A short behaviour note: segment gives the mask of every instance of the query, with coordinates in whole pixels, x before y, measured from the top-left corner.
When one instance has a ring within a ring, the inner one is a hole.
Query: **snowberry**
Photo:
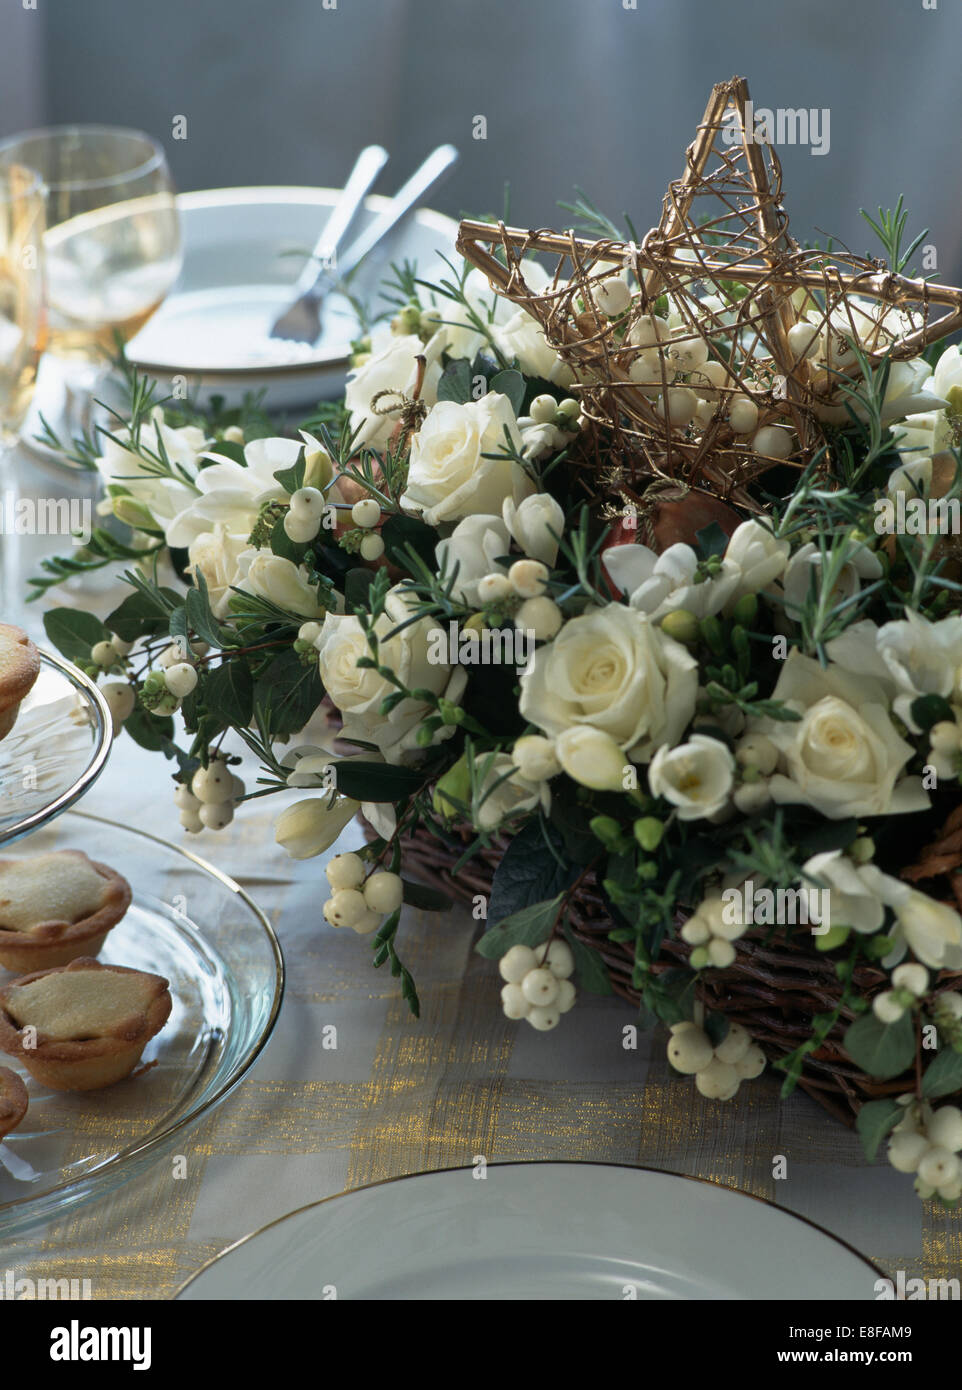
[[[245,784],[241,778],[232,774],[231,780],[232,796],[235,801],[242,799],[244,797],[246,790]]]
[[[553,1005],[547,1006],[532,1006],[527,1016],[527,1020],[537,1031],[548,1031],[556,1027],[560,1020],[560,1011]]]
[[[513,591],[511,582],[504,573],[491,573],[481,578],[477,584],[479,599],[483,604],[492,604],[501,602],[510,596]]]
[[[507,577],[512,588],[521,598],[531,598],[541,595],[548,578],[548,568],[538,560],[523,559],[515,562],[510,566]]]
[[[907,963],[897,967],[892,973],[892,984],[899,989],[906,989],[917,997],[921,997],[928,991],[929,983],[929,975],[925,966],[917,963]]]
[[[319,523],[323,516],[325,505],[323,495],[318,489],[311,487],[305,487],[295,491],[290,498],[290,514],[303,518],[316,518]]]
[[[736,952],[732,943],[717,936],[711,939],[706,948],[710,964],[715,967],[721,969],[727,968],[733,964],[736,958]]]
[[[731,1022],[728,1033],[724,1039],[714,1050],[716,1057],[725,1062],[735,1064],[747,1053],[751,1045],[751,1037],[747,1030],[737,1023]]]
[[[202,803],[192,792],[187,785],[180,783],[175,786],[174,801],[178,809],[198,812]]]
[[[740,1079],[745,1080],[754,1079],[764,1071],[766,1064],[766,1057],[761,1047],[756,1044],[752,1043],[744,1054],[733,1064]]]
[[[952,1183],[958,1178],[960,1171],[960,1163],[958,1157],[948,1149],[933,1144],[923,1155],[918,1166],[918,1176],[923,1182],[936,1188]]]
[[[164,670],[175,664],[183,663],[189,659],[190,654],[183,643],[178,640],[167,647],[158,658],[158,666]]]
[[[695,1076],[696,1087],[703,1096],[710,1099],[726,1100],[733,1097],[739,1086],[740,1080],[734,1066],[717,1058],[713,1057],[704,1068],[699,1069]]]
[[[634,346],[641,348],[646,348],[654,345],[659,342],[666,342],[670,340],[671,330],[667,320],[658,316],[649,314],[641,316],[629,329],[627,336],[628,341]]]
[[[669,388],[667,392],[657,398],[655,404],[655,412],[669,423],[672,429],[681,429],[693,419],[697,408],[698,398],[690,388],[683,386]]]
[[[208,767],[197,769],[191,783],[191,790],[198,799],[206,804],[223,804],[233,799],[232,775],[224,759],[211,759]]]
[[[115,634],[110,637],[110,643],[119,657],[126,657],[133,649],[136,643],[126,641]]]
[[[735,750],[736,761],[743,767],[757,769],[762,776],[769,776],[775,769],[778,759],[778,749],[771,739],[764,735],[754,734],[747,736],[740,741]]]
[[[359,500],[351,507],[351,517],[357,527],[368,529],[376,527],[381,517],[381,508],[376,499],[368,497]]]
[[[680,932],[682,939],[692,946],[698,946],[706,944],[711,938],[712,934],[710,927],[700,916],[695,915],[682,925]]]
[[[283,521],[283,528],[287,537],[296,544],[306,544],[315,538],[319,532],[321,524],[320,517],[307,513],[299,513],[289,510],[285,515]]]
[[[174,663],[166,669],[165,678],[168,691],[179,699],[191,694],[198,684],[198,675],[196,669],[188,662]]]
[[[756,782],[746,782],[737,786],[732,794],[733,804],[740,813],[746,816],[754,815],[768,807],[772,800],[770,788],[768,782],[763,779]]]
[[[365,871],[364,863],[358,854],[351,852],[347,852],[335,856],[327,865],[325,871],[328,882],[333,890],[352,888],[357,888],[363,882]]]
[[[515,625],[522,630],[532,633],[535,640],[549,640],[555,636],[562,626],[563,618],[561,610],[555,602],[546,596],[525,599],[514,616]]]
[[[549,394],[541,394],[532,400],[529,410],[530,418],[537,424],[548,424],[554,422],[558,408],[555,398]]]
[[[575,1004],[576,993],[575,987],[570,979],[563,978],[558,980],[558,994],[554,1004],[555,1008],[561,1013],[567,1013]]]
[[[916,1172],[921,1160],[931,1147],[930,1141],[923,1135],[911,1132],[893,1135],[888,1147],[888,1161],[898,1172]]]
[[[166,716],[174,714],[179,706],[179,698],[172,693],[167,693],[158,700],[152,707],[152,713],[159,716]]]
[[[301,625],[298,631],[298,640],[305,642],[312,646],[316,643],[322,632],[322,625],[315,621],[310,621]]]
[[[212,830],[221,830],[226,828],[233,819],[234,813],[232,801],[217,803],[202,803],[198,814],[204,826]]]
[[[105,683],[101,690],[111,714],[113,726],[115,730],[126,720],[133,711],[136,701],[135,693],[133,689],[127,682],[118,680]]]
[[[544,960],[544,964],[557,979],[568,979],[573,974],[575,966],[574,958],[571,948],[564,940],[554,939],[549,943]]]
[[[403,883],[399,875],[386,871],[377,871],[368,878],[363,888],[363,895],[368,908],[383,915],[390,914],[400,907],[403,899]]]
[[[538,967],[538,961],[535,951],[529,947],[518,943],[502,955],[499,961],[499,971],[503,979],[509,983],[515,983],[520,984],[526,974]]]
[[[364,536],[360,543],[359,552],[362,559],[372,561],[379,559],[385,553],[385,543],[380,535],[372,532]]]
[[[352,930],[361,935],[366,935],[375,930],[380,926],[383,920],[383,914],[369,909],[349,924]]]
[[[962,1110],[955,1106],[947,1105],[935,1111],[926,1125],[926,1133],[932,1144],[953,1152],[962,1151]]]
[[[893,991],[885,991],[876,996],[872,1001],[873,1012],[880,1021],[887,1024],[894,1023],[900,1020],[905,1012],[905,1008],[898,1000]]]
[[[932,750],[943,755],[952,755],[958,752],[962,746],[962,734],[956,724],[948,721],[941,721],[932,726],[929,732],[929,739]]]
[[[518,983],[506,983],[501,990],[501,996],[503,1011],[506,1017],[512,1020],[519,1020],[528,1016],[531,1006]]]
[[[794,451],[795,446],[792,434],[786,429],[775,426],[764,426],[754,434],[751,443],[751,447],[754,452],[779,459],[788,459]]]
[[[183,809],[180,814],[180,823],[182,827],[190,833],[199,833],[204,827],[198,810],[188,809]]]
[[[962,1019],[962,995],[954,992],[945,992],[938,995],[936,1002],[938,1009],[955,1019]]]
[[[811,324],[804,322],[798,322],[789,329],[787,337],[788,347],[796,358],[808,357],[814,352],[819,336],[819,329]]]
[[[113,665],[117,660],[117,653],[111,642],[106,640],[95,643],[91,650],[91,659],[94,664],[105,669]]]
[[[593,288],[594,302],[604,315],[610,318],[616,317],[627,309],[631,301],[630,289],[624,279],[616,276],[597,282]]]
[[[580,401],[573,397],[567,397],[560,402],[557,408],[560,413],[571,420],[577,420],[581,414],[581,405]]]
[[[731,427],[735,434],[749,434],[756,428],[758,419],[758,408],[751,399],[743,395],[734,395],[730,401],[728,416]]]
[[[324,915],[331,924],[337,926],[350,926],[362,920],[369,909],[361,892],[356,889],[340,889],[334,893],[324,906]]]
[[[675,1069],[684,1074],[692,1074],[700,1072],[712,1062],[713,1052],[711,1042],[706,1033],[696,1026],[690,1029],[672,1034],[668,1044],[667,1052],[668,1060]]]
[[[547,1006],[553,1004],[557,998],[558,992],[558,980],[549,969],[539,967],[528,972],[521,982],[521,988],[524,996],[530,1004],[538,1006]]]
[[[674,367],[665,360],[658,348],[645,348],[630,363],[628,373],[630,380],[643,388],[645,395],[658,395],[663,384],[673,382],[676,373]]]
[[[914,1184],[914,1188],[917,1194],[922,1200],[926,1200],[934,1196],[936,1190],[932,1185],[924,1183],[917,1177]]]

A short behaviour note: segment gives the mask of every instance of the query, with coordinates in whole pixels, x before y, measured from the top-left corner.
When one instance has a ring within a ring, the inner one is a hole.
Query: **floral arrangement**
[[[840,400],[807,462],[788,423],[762,423],[754,400],[737,390],[669,292],[650,297],[627,269],[599,281],[595,296],[612,339],[637,351],[633,381],[679,439],[716,427],[767,461],[750,485],[751,512],[712,489],[653,479],[638,502],[626,498],[604,425],[582,414],[581,384],[532,314],[493,292],[479,271],[453,264],[435,285],[407,265],[393,268],[394,317],[357,341],[346,398],[307,419],[295,437],[275,437],[257,408],[201,413],[131,376],[129,408],[101,438],[77,441],[75,457],[100,471],[111,524],[33,581],[37,597],[81,571],[123,562],[131,594],[103,620],[71,607],[45,612],[49,640],[101,681],[119,730],[174,761],[175,799],[187,831],[224,830],[237,802],[299,787],[305,795],[278,817],[276,840],[298,859],[320,855],[359,812],[372,829],[367,848],[331,859],[326,920],[370,936],[375,967],[388,962],[416,1014],[417,993],[396,941],[402,901],[441,910],[446,900],[401,874],[411,836],[430,837],[456,880],[484,850],[500,847],[477,950],[499,965],[505,1014],[546,1032],[576,1003],[576,990],[611,990],[606,962],[573,927],[579,896],[590,883],[608,918],[604,940],[624,952],[640,1007],[669,1027],[668,1059],[707,1097],[725,1101],[767,1064],[749,1029],[705,1003],[704,983],[735,967],[742,947],[783,939],[832,967],[835,997],[777,1064],[787,1095],[831,1036],[880,1091],[858,1114],[870,1154],[890,1135],[889,1158],[926,1196],[954,1205],[962,1196],[962,1110],[936,1102],[962,1092],[962,815],[962,590],[958,538],[930,522],[959,515],[962,353],[942,345],[908,361],[890,358],[894,311],[867,298],[827,323],[815,291],[795,297],[792,343]],[[902,269],[902,211],[878,224],[891,264]],[[702,312],[736,321],[743,289],[731,282]],[[248,792],[233,770],[241,744],[260,761],[257,787]],[[745,344],[736,330],[727,369],[741,381]],[[319,743],[297,740],[324,710],[330,718]],[[533,260],[524,266],[527,286],[547,287],[549,275]]]

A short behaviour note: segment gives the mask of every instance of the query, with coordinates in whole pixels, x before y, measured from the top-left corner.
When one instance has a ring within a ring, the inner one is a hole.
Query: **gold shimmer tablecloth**
[[[667,1066],[664,1035],[639,1035],[634,1051],[623,1046],[631,1010],[615,1000],[583,995],[554,1032],[544,1034],[501,1014],[497,969],[471,952],[476,925],[463,910],[440,916],[406,909],[397,948],[417,981],[423,1010],[419,1022],[411,1016],[386,968],[372,970],[368,941],[325,924],[319,907],[326,890],[322,860],[293,862],[274,843],[271,825],[278,808],[263,800],[248,804],[226,833],[189,836],[179,830],[167,767],[122,738],[85,808],[183,843],[237,878],[269,913],[288,962],[287,994],[273,1038],[247,1080],[181,1144],[187,1176],[175,1176],[174,1155],[159,1160],[147,1174],[0,1249],[0,1270],[27,1276],[90,1279],[92,1298],[166,1298],[205,1261],[249,1231],[312,1200],[394,1176],[475,1161],[565,1159],[642,1165],[705,1178],[758,1195],[817,1222],[893,1273],[940,1278],[962,1277],[962,1218],[918,1202],[909,1179],[884,1163],[868,1166],[857,1139],[802,1095],[780,1104],[777,1080],[763,1075],[726,1104],[708,1102]],[[337,848],[355,844],[360,833],[352,826]]]

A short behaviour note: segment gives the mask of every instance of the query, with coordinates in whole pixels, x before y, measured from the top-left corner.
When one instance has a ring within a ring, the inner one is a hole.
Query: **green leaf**
[[[196,587],[189,589],[186,598],[186,612],[189,625],[199,637],[214,648],[221,649],[225,644],[221,628],[211,613],[206,582],[202,573],[198,569],[195,574]]]
[[[302,447],[295,464],[287,469],[282,469],[274,472],[273,476],[289,495],[303,487],[306,469],[305,451]]]
[[[716,556],[723,556],[730,538],[717,521],[712,521],[709,525],[696,532],[697,549],[699,558],[706,559]]]
[[[345,607],[348,614],[359,610],[367,610],[369,606],[368,598],[370,589],[374,579],[374,571],[361,567],[349,569],[344,582]]]
[[[489,381],[489,391],[506,395],[512,406],[515,416],[521,415],[525,392],[525,379],[519,371],[512,369],[508,369],[500,372]]]
[[[927,1098],[932,1099],[952,1094],[962,1090],[962,1054],[944,1046],[939,1054],[926,1069],[922,1081],[922,1091]]]
[[[485,932],[474,948],[481,955],[489,959],[498,959],[513,945],[522,944],[534,947],[546,940],[556,920],[562,901],[562,893],[552,899],[533,904],[505,918]]]
[[[416,793],[425,783],[425,774],[414,769],[366,760],[344,760],[332,763],[336,779],[336,787],[339,792],[359,801],[396,803]]]
[[[800,860],[810,858],[814,855],[847,848],[854,841],[858,834],[858,822],[854,817],[838,821],[827,821],[811,829],[798,834],[797,843]]]
[[[526,823],[511,840],[494,874],[488,910],[488,923],[493,925],[529,906],[554,897],[570,885],[577,871],[564,854],[563,843],[557,833],[538,818]]]
[[[426,911],[445,911],[452,906],[452,899],[440,891],[421,884],[413,883],[407,880],[403,880],[403,899],[405,903]]]
[[[891,1098],[884,1098],[863,1104],[857,1115],[856,1127],[862,1141],[864,1150],[869,1161],[874,1161],[879,1147],[885,1137],[904,1114],[904,1108]]]
[[[275,523],[271,530],[270,541],[270,549],[274,555],[287,559],[297,565],[301,564],[309,547],[308,543],[291,541],[284,528],[284,520],[282,516]]]
[[[182,604],[180,595],[169,589],[162,589],[159,593],[165,596],[168,602],[139,590],[127,596],[123,601],[105,620],[105,626],[124,641],[133,642],[142,637],[159,634],[169,630],[170,618],[168,603],[172,601],[178,605]]]
[[[162,751],[168,757],[173,756],[173,741],[174,726],[172,718],[154,716],[138,705],[124,723],[124,729],[139,746],[153,752]]]
[[[648,976],[643,993],[644,1003],[659,1019],[669,1027],[674,1023],[691,1020],[694,1008],[696,977],[694,973],[685,967],[672,967],[654,976]]]
[[[110,636],[103,623],[91,613],[67,608],[50,609],[43,616],[44,629],[49,640],[66,659],[77,664],[89,664],[92,646]]]
[[[210,670],[205,680],[203,698],[209,710],[227,725],[244,728],[250,724],[253,716],[254,684],[250,670],[242,661],[235,659],[225,661],[215,668]]]
[[[467,359],[459,359],[448,364],[442,374],[438,384],[437,395],[439,401],[451,401],[461,404],[473,401],[473,383],[471,366]]]
[[[415,517],[393,515],[385,522],[380,533],[385,546],[385,552],[387,560],[410,573],[410,562],[406,549],[410,545],[430,569],[436,569],[436,546],[438,538],[436,531],[426,523]]]
[[[306,666],[290,647],[270,662],[258,677],[254,691],[254,704],[265,729],[272,736],[285,736],[299,733],[321,703],[323,692],[316,660]]]
[[[563,928],[563,933],[572,951],[575,961],[575,977],[579,987],[587,992],[604,995],[613,993],[611,981],[606,967],[599,954],[583,943],[573,932],[566,923]]]
[[[954,723],[954,716],[951,706],[945,698],[936,694],[922,695],[914,700],[910,707],[911,718],[914,722],[923,732],[927,732],[937,723],[946,721]]]
[[[915,1056],[915,1030],[911,1012],[906,1012],[896,1023],[884,1024],[870,1011],[847,1028],[843,1042],[845,1049],[856,1064],[869,1076],[883,1080],[898,1076],[910,1066]]]

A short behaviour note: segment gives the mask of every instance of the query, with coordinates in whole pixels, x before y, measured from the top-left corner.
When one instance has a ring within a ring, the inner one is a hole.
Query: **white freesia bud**
[[[307,570],[287,559],[261,549],[251,558],[247,572],[236,586],[267,600],[285,611],[307,618],[314,618],[326,611],[318,599],[317,590],[309,583]]]
[[[511,756],[522,777],[533,782],[541,782],[557,775],[563,770],[550,740],[540,735],[524,735],[515,742]]]
[[[275,826],[275,840],[295,859],[312,858],[330,847],[360,808],[360,803],[345,797],[334,798],[314,797],[300,800],[281,814]]]
[[[649,767],[649,786],[653,795],[665,798],[678,809],[679,818],[683,820],[701,819],[717,814],[727,803],[734,784],[735,761],[728,747],[719,740],[694,733],[689,741],[673,748],[663,747],[657,751]]]
[[[725,559],[733,562],[740,568],[741,576],[737,587],[729,600],[729,608],[744,594],[757,593],[767,588],[784,571],[791,549],[789,541],[776,539],[770,530],[757,521],[749,520],[740,524],[733,533],[725,552]]]
[[[558,551],[558,538],[562,537],[564,526],[564,513],[562,507],[549,493],[537,493],[525,498],[517,505],[511,496],[505,499],[502,510],[503,520],[511,536],[525,555],[550,567],[554,565]]]
[[[588,725],[574,725],[560,733],[555,742],[555,751],[563,769],[574,781],[596,790],[624,790],[626,769],[630,766],[622,749],[610,734]]]

